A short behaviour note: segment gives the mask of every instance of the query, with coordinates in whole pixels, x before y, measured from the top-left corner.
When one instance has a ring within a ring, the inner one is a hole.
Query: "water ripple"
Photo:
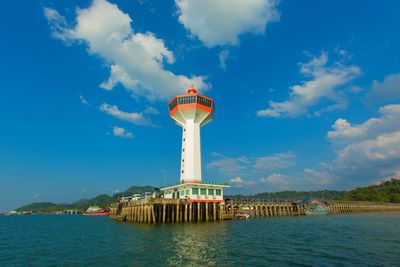
[[[0,216],[0,266],[31,265],[35,266],[50,265],[79,266],[215,266],[370,266],[399,266],[400,236],[400,214],[358,214],[340,216],[263,218],[240,221],[228,221],[220,223],[207,223],[148,225],[115,222],[103,217],[63,216]]]

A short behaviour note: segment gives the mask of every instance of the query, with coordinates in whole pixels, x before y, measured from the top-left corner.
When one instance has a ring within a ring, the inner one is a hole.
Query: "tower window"
[[[174,100],[169,104],[169,108],[170,110],[174,109],[177,105],[178,104],[176,99]]]

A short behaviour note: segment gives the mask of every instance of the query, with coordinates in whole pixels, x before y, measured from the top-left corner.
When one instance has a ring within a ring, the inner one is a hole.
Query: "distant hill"
[[[336,199],[342,196],[345,191],[344,191],[323,190],[319,191],[291,191],[271,192],[267,192],[254,195],[255,198],[270,199],[301,199],[305,198],[318,199],[322,199],[329,200]]]
[[[70,209],[86,210],[88,207],[96,205],[102,208],[107,208],[120,197],[124,196],[128,196],[134,194],[140,194],[146,192],[153,192],[155,187],[148,185],[144,186],[133,186],[122,192],[115,194],[111,196],[106,194],[102,194],[90,199],[82,199],[75,202],[71,204],[60,204],[48,202],[38,202],[26,205],[17,209],[17,211],[27,211],[48,213]]]
[[[371,186],[357,188],[349,191],[334,191],[330,190],[316,191],[295,191],[267,192],[254,195],[255,198],[274,199],[300,199],[304,198],[332,200],[362,201],[382,202],[395,203],[400,203],[400,179],[392,178]]]
[[[16,210],[19,211],[26,211],[45,212],[53,212],[61,210],[68,209],[67,206],[69,205],[65,204],[59,204],[48,202],[35,202],[37,203],[28,204]]]
[[[400,203],[400,179],[393,178],[388,180],[384,181],[379,184],[366,187],[360,187],[344,193],[339,199],[341,200],[362,201],[385,202]]]
[[[400,179],[393,178],[374,185],[357,188],[350,191],[336,191],[332,190],[310,191],[292,191],[268,192],[257,194],[251,197],[257,198],[270,199],[300,199],[307,198],[314,199],[337,200],[360,201],[387,202],[396,203],[400,203]],[[120,197],[135,194],[140,194],[146,192],[153,192],[155,187],[147,185],[145,186],[132,186],[123,192],[117,193],[111,196],[106,194],[99,195],[90,199],[82,199],[71,204],[59,204],[48,202],[39,202],[30,204],[17,209],[17,211],[24,211],[43,212],[48,213],[70,209],[86,210],[89,207],[95,205],[104,208],[108,207]]]

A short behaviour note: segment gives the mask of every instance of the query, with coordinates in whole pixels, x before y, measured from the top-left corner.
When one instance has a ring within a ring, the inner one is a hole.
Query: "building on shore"
[[[174,97],[168,104],[169,110],[169,114],[176,124],[182,127],[182,141],[181,160],[180,183],[175,185],[165,187],[161,189],[164,193],[164,198],[169,199],[186,199],[195,202],[223,202],[223,189],[229,187],[227,183],[203,183],[202,177],[200,128],[213,120],[215,107],[213,99],[198,93],[195,88],[191,87],[186,94],[181,94]]]

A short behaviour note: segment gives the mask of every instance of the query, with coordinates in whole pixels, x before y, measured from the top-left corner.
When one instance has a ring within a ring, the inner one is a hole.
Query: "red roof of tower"
[[[197,91],[193,86],[188,89],[188,93],[191,93],[196,94],[197,92]]]

